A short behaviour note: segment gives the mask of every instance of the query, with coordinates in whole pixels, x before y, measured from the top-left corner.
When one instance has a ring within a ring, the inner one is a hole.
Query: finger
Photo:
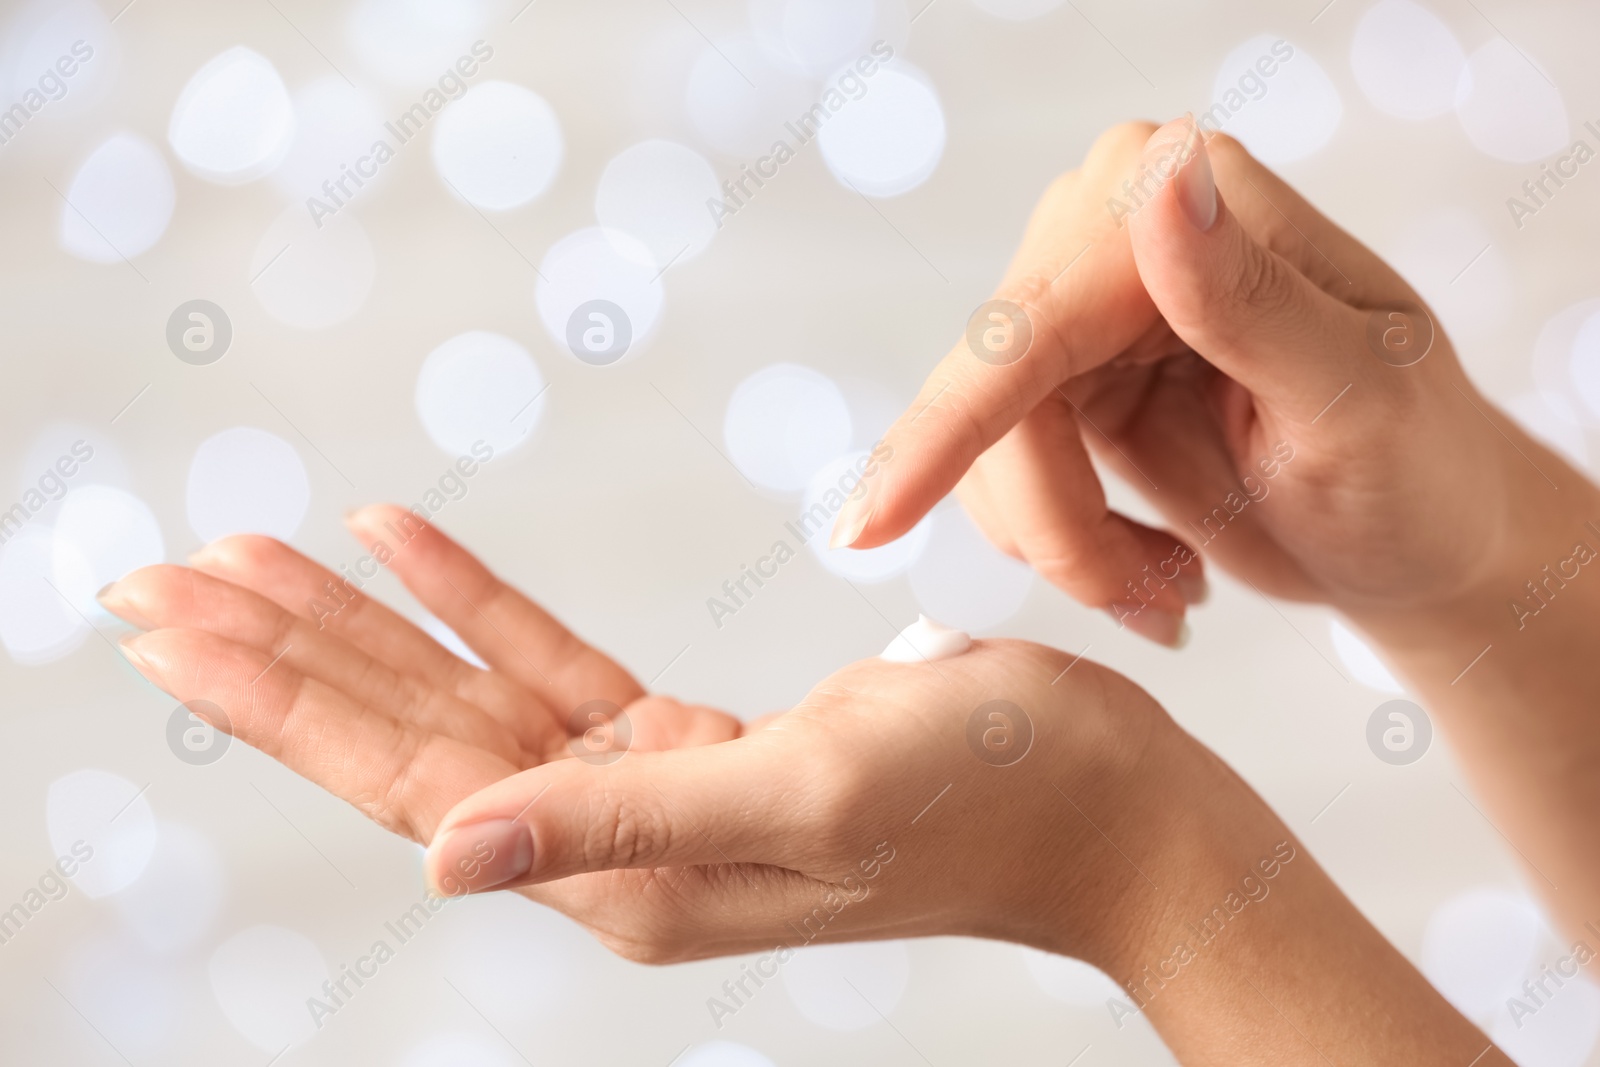
[[[426,607],[449,626],[494,669],[506,673],[534,691],[547,694],[556,708],[568,711],[589,700],[602,699],[624,706],[643,695],[643,689],[622,667],[575,636],[538,605],[498,578],[469,552],[409,511],[394,505],[377,505],[357,511],[347,519],[352,532],[376,554],[381,544],[391,556],[387,564]]]
[[[792,761],[781,760],[777,746],[753,737],[712,746],[652,753],[629,753],[609,764],[578,759],[549,764],[496,784],[461,803],[441,825],[424,867],[433,886],[443,887],[446,876],[456,876],[471,890],[555,880],[583,872],[725,863],[783,863],[795,841],[806,839],[802,813],[815,806],[814,785],[797,775]]]
[[[1263,518],[1277,507],[1278,478],[1292,452],[1288,442],[1263,436],[1244,407],[1250,402],[1241,387],[1193,356],[1167,362],[1156,380],[1142,388],[1137,417],[1123,423],[1115,438],[1116,445],[1092,449],[1098,463],[1133,484],[1142,484],[1141,468],[1159,487],[1146,490],[1148,499],[1209,563],[1233,570],[1248,568],[1261,590],[1279,598],[1304,599],[1318,584],[1282,549]]]
[[[519,741],[506,727],[482,710],[442,690],[397,673],[331,633],[323,631],[255,593],[193,569],[165,564],[139,569],[115,583],[101,594],[100,602],[120,618],[144,629],[201,629],[257,651],[339,691],[359,704],[380,709],[394,718],[428,732],[439,733],[490,752],[518,766],[532,765],[523,752],[534,753],[533,763],[565,748],[566,733],[545,719],[543,732]]]
[[[1061,381],[1107,361],[1141,337],[1156,319],[1155,307],[1141,285],[1125,229],[1106,209],[1104,191],[1135,157],[1153,127],[1144,123],[1116,127],[1098,142],[1081,171],[1055,182],[1035,211],[1022,244],[994,298],[1021,310],[1009,323],[1003,311],[986,304],[969,323],[969,337],[959,341],[928,378],[913,405],[891,426],[881,447],[889,453],[876,477],[865,481],[866,492],[845,505],[835,523],[833,544],[872,548],[902,535],[952,488],[981,453],[998,440]],[[997,330],[995,344],[984,343],[987,330]]]
[[[224,712],[227,722],[210,722],[347,801],[384,827],[425,844],[449,809],[460,800],[516,772],[516,766],[489,753],[444,736],[424,732],[356,702],[336,690],[254,650],[204,631],[166,628],[128,638],[122,646],[131,663],[152,682],[205,718],[210,713],[200,701],[212,703]]]
[[[274,539],[253,535],[236,535],[211,543],[192,556],[190,562],[198,570],[250,590],[344,639],[395,671],[452,694],[494,716],[527,746],[535,746],[554,726],[565,730],[565,718],[511,679],[479,669],[457,657],[414,624],[361,590],[361,582],[332,572]],[[360,561],[356,562],[357,577],[362,579]]]
[[[1143,282],[1172,329],[1196,352],[1274,408],[1308,424],[1334,395],[1378,365],[1375,359],[1362,360],[1366,315],[1333,297],[1306,278],[1290,261],[1253,239],[1218,193],[1207,148],[1191,119],[1171,122],[1152,136],[1143,154],[1149,183],[1158,187],[1128,220],[1133,248]]]
[[[521,888],[522,895],[563,912],[588,927],[608,949],[631,960],[658,965],[750,952],[766,953],[750,967],[769,979],[798,945],[837,938],[862,928],[861,911],[844,907],[846,902],[861,899],[867,884],[854,879],[849,886],[836,886],[781,867],[751,864],[719,864],[588,874]],[[463,884],[452,877],[448,883],[459,893]],[[734,993],[731,1005],[742,999]]]
[[[1204,578],[1199,558],[1184,541],[1111,511],[1082,439],[1085,432],[1094,437],[1096,430],[1080,426],[1080,412],[1064,394],[1056,394],[1041,404],[979,460],[989,490],[1004,512],[1009,536],[1023,557],[1042,575],[1081,603],[1106,611],[1120,624],[1159,644],[1174,648],[1182,644],[1187,603],[1203,596]]]

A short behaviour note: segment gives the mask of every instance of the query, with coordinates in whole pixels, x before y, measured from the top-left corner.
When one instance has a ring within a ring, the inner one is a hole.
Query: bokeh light
[[[754,373],[736,387],[727,405],[722,435],[731,460],[750,481],[761,488],[786,493],[801,493],[824,466],[848,450],[853,435],[849,408],[837,385],[820,372],[794,364],[776,364]]]
[[[294,204],[279,214],[258,242],[249,262],[250,288],[265,311],[276,320],[304,330],[322,330],[348,320],[363,306],[374,284],[377,264],[372,245],[361,223],[347,210],[314,219],[305,204]]]
[[[1536,62],[1504,38],[1496,36],[1471,53],[1459,81],[1456,108],[1460,123],[1471,142],[1481,151],[1493,158],[1515,163],[1535,163],[1567,146],[1571,137],[1570,125],[1563,95]]]
[[[77,861],[72,884],[90,898],[103,898],[127,888],[144,873],[156,851],[160,832],[144,788],[115,773],[89,767],[64,775],[50,784],[46,798],[46,819],[49,842],[55,858]]]
[[[904,941],[872,941],[855,944],[809,945],[797,950],[780,971],[785,989],[799,1014],[826,1030],[857,1031],[881,1024],[885,1016],[892,1016],[906,990],[910,974],[910,957]]]
[[[175,208],[175,190],[170,170],[160,152],[144,139],[132,133],[117,133],[100,144],[81,165],[65,192],[66,204],[61,205],[59,231],[62,247],[73,256],[95,263],[115,263],[138,256],[153,247],[167,230]]]
[[[207,62],[192,77],[174,104],[167,135],[175,155],[196,175],[215,182],[233,184],[260,178],[283,160],[295,133],[295,109],[280,74],[267,58],[246,47],[236,45]]]
[[[306,1005],[309,997],[326,998],[322,984],[332,978],[325,959],[314,943],[302,934],[278,925],[259,925],[240,930],[221,943],[209,957],[208,971],[212,993],[225,1018],[243,1038],[270,1056],[311,1039],[319,1029]]]
[[[485,444],[493,456],[507,452],[522,442],[538,422],[544,410],[546,381],[527,350],[509,337],[476,329],[450,339],[429,352],[418,374],[415,392],[416,410],[425,430],[437,446],[454,457],[482,457]]]
[[[191,461],[186,491],[186,504],[189,526],[204,543],[237,533],[258,533],[284,540],[293,538],[305,516],[310,502],[310,485],[306,468],[295,448],[281,437],[256,427],[240,426],[217,433],[199,444]]]
[[[450,189],[475,206],[490,211],[505,211],[528,203],[545,193],[560,169],[565,149],[559,120],[547,102],[531,90],[509,82],[491,81],[478,84],[440,114],[435,124],[431,150],[435,167]]]
[[[709,245],[718,227],[706,201],[723,199],[714,170],[700,154],[671,141],[647,140],[624,150],[605,166],[596,195],[595,212],[601,227],[609,233],[627,235],[634,239],[617,242],[615,250],[625,258],[636,255],[641,244],[649,251],[647,265],[660,269],[692,259]]]
[[[1449,27],[1429,9],[1411,0],[1381,0],[1366,11],[1358,22],[1351,46],[1351,67],[1357,83],[1373,105],[1390,116],[1419,121],[1444,114],[1454,109],[1458,85],[1466,62],[1465,52]]]
[[[1220,128],[1242,142],[1258,159],[1272,167],[1309,157],[1328,145],[1339,127],[1345,110],[1337,87],[1302,43],[1264,34],[1249,39],[1232,50],[1223,61],[1214,79],[1213,106],[1221,103],[1228,113]]]
[[[921,611],[938,622],[974,633],[992,629],[1019,611],[1035,578],[1032,568],[1000,552],[987,541],[962,508],[946,505],[932,512],[926,521],[930,527],[927,544],[910,569],[910,586]]]
[[[864,82],[860,97],[850,99],[822,125],[817,140],[828,167],[841,182],[871,197],[894,197],[923,184],[935,171],[944,153],[947,136],[946,120],[938,94],[925,77],[902,62],[884,66]]]

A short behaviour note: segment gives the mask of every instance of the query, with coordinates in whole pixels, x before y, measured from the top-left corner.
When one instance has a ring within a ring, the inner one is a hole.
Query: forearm
[[[1141,877],[1128,895],[1139,900],[1117,919],[1124,933],[1101,964],[1123,988],[1123,998],[1107,1007],[1121,1026],[1134,1014],[1145,1014],[1184,1065],[1307,1065],[1378,1063],[1488,1067],[1510,1063],[1478,1029],[1458,1014],[1352,905],[1276,816],[1236,774],[1184,734],[1169,782],[1180,783],[1178,796],[1169,794],[1158,845],[1140,856]]]
[[[1374,637],[1451,742],[1488,817],[1532,870],[1530,875],[1569,932],[1600,918],[1600,856],[1593,848],[1593,828],[1600,813],[1600,595],[1600,492],[1558,459],[1519,435],[1520,454],[1509,458],[1520,479],[1511,508],[1514,532],[1488,578],[1468,597],[1445,608],[1412,614],[1382,613],[1355,620]]]

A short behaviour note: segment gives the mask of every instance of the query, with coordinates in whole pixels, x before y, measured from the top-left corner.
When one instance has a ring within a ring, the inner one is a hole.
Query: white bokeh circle
[[[561,127],[555,112],[541,96],[520,85],[503,81],[489,81],[478,84],[444,110],[435,122],[431,150],[435,168],[451,189],[476,207],[491,211],[506,211],[532,202],[549,188],[560,168],[565,152]]]
[[[1213,101],[1229,111],[1220,128],[1238,139],[1262,162],[1275,166],[1305,158],[1324,148],[1332,139],[1343,117],[1343,105],[1339,92],[1319,63],[1304,49],[1266,33],[1247,40],[1228,53],[1215,77]],[[1273,69],[1267,76],[1261,67]],[[1285,57],[1286,46],[1294,51]]]
[[[1540,394],[1553,403],[1570,405],[1587,425],[1600,425],[1600,326],[1590,327],[1591,320],[1600,320],[1600,298],[1588,298],[1569,305],[1548,318],[1541,327],[1533,347],[1532,368],[1536,388]],[[1577,343],[1581,334],[1587,342],[1581,350]]]
[[[228,1021],[238,1033],[258,1049],[271,1054],[280,1054],[285,1047],[302,1044],[316,1035],[318,1028],[307,1008],[308,997],[326,997],[321,985],[331,977],[325,959],[312,940],[299,933],[276,925],[258,925],[241,930],[219,945],[210,956],[208,971],[213,996]]]
[[[719,228],[707,201],[721,201],[722,195],[714,169],[700,154],[675,142],[656,139],[637,143],[617,155],[604,167],[596,194],[595,213],[600,226],[607,231],[627,234],[636,240],[621,243],[616,250],[624,256],[635,255],[640,244],[649,250],[648,265],[658,269],[691,260],[708,246]]]
[[[1580,323],[1575,331],[1570,345],[1569,368],[1570,377],[1577,390],[1578,395],[1592,420],[1600,421],[1600,310],[1595,310]]]
[[[295,447],[275,434],[254,427],[242,426],[221,431],[202,442],[191,459],[186,489],[186,514],[191,529],[204,543],[237,533],[257,533],[288,541],[296,534],[307,512],[310,500],[310,485],[306,467]]]
[[[905,0],[748,0],[749,21],[756,40],[775,64],[814,77],[822,77],[869,54],[877,40],[899,49],[909,36],[910,16]]]
[[[728,403],[723,422],[723,439],[731,460],[750,481],[761,488],[784,493],[802,493],[825,465],[834,461],[851,446],[852,424],[849,407],[836,384],[820,372],[796,364],[778,363],[756,372],[737,385]]]
[[[861,481],[870,452],[849,452],[822,467],[811,480],[803,497],[801,515],[796,521],[815,531],[807,542],[819,561],[829,572],[854,582],[869,583],[883,582],[902,574],[914,564],[926,546],[929,535],[929,523],[924,519],[896,540],[871,549],[830,548],[828,544],[833,523],[848,496]],[[830,516],[825,522],[816,517],[824,514]]]
[[[1527,433],[1559,454],[1581,470],[1589,466],[1589,451],[1587,435],[1577,410],[1565,397],[1543,391],[1535,390],[1516,395],[1503,402],[1505,410]]]
[[[770,150],[778,139],[789,139],[784,126],[815,102],[806,80],[798,73],[776,62],[749,36],[720,39],[715,46],[708,44],[692,63],[685,86],[684,107],[693,130],[712,149],[720,154],[750,160]]]
[[[536,302],[542,324],[561,350],[575,356],[569,346],[568,331],[573,315],[581,306],[596,300],[605,300],[621,308],[628,320],[632,340],[626,358],[640,351],[655,328],[663,307],[664,289],[650,249],[628,234],[591,226],[567,235],[550,248],[540,262],[540,279],[536,284]]]
[[[1466,54],[1450,28],[1429,9],[1411,0],[1380,0],[1361,15],[1351,43],[1351,66],[1356,82],[1372,104],[1388,115],[1407,120],[1422,120],[1447,113],[1454,108],[1459,81],[1466,62]]]
[[[115,263],[138,256],[155,245],[166,232],[175,208],[175,190],[172,175],[161,153],[147,141],[132,133],[117,133],[100,144],[77,170],[64,195],[68,202],[60,207],[59,238],[63,248],[74,257],[97,263]]]
[[[1345,667],[1361,684],[1379,691],[1398,695],[1407,692],[1402,684],[1393,674],[1373,649],[1358,635],[1339,619],[1333,617],[1330,621],[1330,639],[1336,654]]]
[[[71,490],[63,500],[55,523],[51,573],[55,586],[74,608],[90,619],[104,618],[107,614],[95,598],[101,588],[136,569],[165,561],[165,546],[159,524],[147,504],[129,492],[107,486],[85,485]]]
[[[1498,327],[1510,316],[1514,283],[1508,259],[1485,224],[1476,215],[1457,207],[1445,206],[1418,212],[1395,236],[1386,258],[1420,293],[1449,335],[1466,337],[1486,335]]]
[[[858,98],[840,97],[844,104],[823,123],[816,138],[824,160],[836,179],[870,197],[894,197],[918,187],[933,174],[943,155],[947,137],[946,120],[937,92],[926,78],[903,63],[882,66],[872,77],[862,80],[866,91]]]
[[[346,41],[362,67],[383,80],[413,93],[419,84],[431,82],[463,56],[484,61],[484,49],[493,47],[478,40],[487,28],[489,5],[486,0],[361,0],[350,8],[346,24]],[[479,43],[479,52],[472,52],[472,44]]]
[[[673,1067],[777,1067],[772,1059],[748,1046],[733,1042],[717,1040],[691,1047]]]
[[[1479,888],[1459,894],[1442,903],[1429,918],[1424,932],[1420,962],[1421,971],[1446,999],[1467,1017],[1480,1023],[1500,1007],[1519,987],[1544,938],[1547,926],[1538,907],[1527,896],[1496,888]]]
[[[870,942],[811,945],[798,949],[780,971],[786,991],[799,1014],[821,1028],[837,1031],[857,1031],[879,1024],[897,1008],[909,983],[910,955],[903,941],[874,941]]]
[[[129,938],[95,936],[70,948],[61,962],[64,973],[54,980],[61,985],[63,994],[85,1018],[93,1019],[96,1031],[124,1057],[147,1062],[170,1061],[173,1039],[179,1037],[179,1021],[184,1017],[186,993],[179,969],[170,962],[153,958]]]
[[[1559,987],[1546,986],[1550,996],[1530,1014],[1520,1014],[1514,1020],[1506,1004],[1501,1005],[1488,1032],[1495,1044],[1520,1067],[1586,1067],[1600,1038],[1600,990],[1591,979],[1581,974],[1563,979]],[[1523,1005],[1531,1006],[1532,1002],[1524,993],[1518,997]]]
[[[127,779],[107,771],[90,768],[68,773],[50,784],[46,797],[47,834],[55,857],[77,859],[77,869],[72,878],[73,885],[94,900],[117,893],[135,882],[145,871],[155,853],[160,833],[153,811],[142,787]]]
[[[380,140],[389,141],[378,101],[369,93],[353,87],[336,75],[329,75],[310,82],[293,93],[293,104],[297,120],[294,137],[282,164],[272,173],[272,181],[298,201],[313,196],[330,203],[323,183],[330,183],[342,200],[348,191],[362,189],[379,181],[385,173],[380,167],[375,178],[356,173],[356,180],[346,177],[363,157],[371,155],[373,146]],[[343,176],[348,178],[342,191],[337,184]]]
[[[485,444],[498,456],[519,445],[538,422],[545,408],[545,378],[527,350],[509,337],[488,331],[477,330],[459,334],[436,347],[424,360],[417,377],[415,396],[416,411],[431,440],[452,457],[475,457]]]
[[[257,244],[249,265],[250,288],[269,315],[282,323],[305,330],[322,330],[348,320],[363,306],[376,278],[376,258],[366,231],[348,209],[314,220],[305,205],[295,204],[278,215]]]
[[[35,0],[12,15],[0,59],[0,82],[8,91],[1,93],[8,103],[24,99],[29,90],[40,91],[39,81],[46,71],[61,73],[57,63],[65,56],[76,69],[65,79],[66,93],[48,104],[52,110],[76,110],[98,104],[120,69],[120,43],[104,10],[91,0]]]
[[[909,570],[911,589],[922,612],[933,620],[970,632],[988,630],[1014,615],[1022,606],[1033,583],[1033,569],[994,548],[960,507],[949,506],[935,510],[925,521],[932,527],[925,548]]]
[[[1532,60],[1503,37],[1496,36],[1470,54],[1460,76],[1456,97],[1456,110],[1462,128],[1475,147],[1492,158],[1515,163],[1535,163],[1569,145],[1571,132],[1567,109],[1561,92]]]
[[[22,528],[0,548],[0,639],[13,661],[26,666],[39,666],[61,659],[79,647],[89,632],[89,626],[51,583],[55,542],[49,528],[30,524]]]
[[[244,46],[234,46],[208,61],[190,78],[174,105],[168,128],[168,139],[174,153],[193,174],[216,183],[237,184],[261,177],[277,166],[288,152],[295,133],[295,109],[284,82],[270,59]]]
[[[594,967],[603,955],[583,929],[567,917],[514,894],[472,895],[451,903],[438,935],[442,945],[443,970],[466,998],[490,1017],[526,1026],[555,1025],[569,1012],[582,981],[597,978]]]
[[[208,932],[222,907],[225,880],[223,859],[209,837],[188,825],[162,821],[157,824],[158,839],[148,866],[138,878],[113,898],[114,905],[132,934],[152,952],[173,953],[192,947]]]

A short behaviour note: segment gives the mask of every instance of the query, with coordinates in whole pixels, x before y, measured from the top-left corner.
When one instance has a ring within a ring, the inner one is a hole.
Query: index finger
[[[1158,312],[1139,279],[1127,230],[1106,208],[1105,193],[1141,151],[1154,125],[1130,124],[1111,131],[1096,144],[1081,169],[1054,182],[1031,216],[1023,241],[996,293],[972,314],[965,335],[937,365],[910,408],[892,425],[883,442],[886,458],[861,495],[845,505],[834,527],[833,546],[875,547],[902,535],[955,486],[975,460],[1028,414],[1061,381],[1102,364],[1128,348],[1154,324]]]

